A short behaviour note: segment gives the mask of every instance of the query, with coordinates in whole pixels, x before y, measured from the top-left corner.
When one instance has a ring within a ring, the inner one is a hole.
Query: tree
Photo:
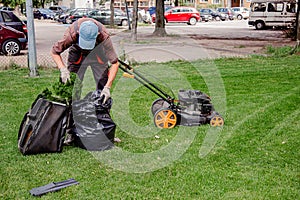
[[[295,29],[293,37],[296,38],[296,44],[290,53],[293,54],[300,48],[300,0],[298,0],[298,5],[296,17],[296,22]]]
[[[163,37],[167,35],[165,28],[164,10],[164,1],[160,0],[156,0],[156,10],[155,27],[155,32],[154,30],[153,35]]]
[[[110,26],[113,27],[114,25],[114,0],[111,0],[110,3],[110,8],[111,12],[110,19]]]
[[[132,41],[136,41],[137,39],[137,29],[138,13],[138,0],[134,0],[133,5],[133,9],[132,24],[132,32],[131,37]]]
[[[179,6],[179,1],[177,0],[175,0],[174,3],[175,6]]]
[[[299,17],[300,13],[300,0],[298,0],[297,16],[296,20],[297,20],[296,24],[297,22],[296,29],[296,33],[297,35],[296,34],[297,42],[297,47],[299,47],[300,43],[299,45],[300,41],[300,15]]]

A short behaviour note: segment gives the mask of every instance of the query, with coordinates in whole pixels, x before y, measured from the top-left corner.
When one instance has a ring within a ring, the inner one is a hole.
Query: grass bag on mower
[[[52,101],[47,100],[39,96],[34,102],[29,110],[24,116],[19,129],[18,138],[18,147],[21,153],[24,155],[43,153],[61,152],[63,147],[63,142],[66,129],[68,107],[64,104]]]
[[[75,73],[71,73],[71,79],[66,83],[62,83],[60,79],[56,82],[51,87],[44,89],[42,93],[38,95],[36,99],[32,104],[30,109],[24,116],[19,129],[18,138],[18,147],[20,151],[23,155],[43,153],[61,152],[63,148],[63,143],[68,123],[69,116],[70,110],[70,103],[72,99],[72,93],[75,81],[77,76]]]
[[[113,141],[114,143],[115,130],[116,126],[111,117],[109,113],[110,109],[112,105],[112,100],[110,97],[105,104],[102,103],[102,99],[100,99],[101,90],[97,90],[86,95],[84,99],[73,101],[72,106],[73,117],[74,123],[72,130],[75,137],[75,145],[87,150],[94,151],[101,151],[110,149],[114,146]]]

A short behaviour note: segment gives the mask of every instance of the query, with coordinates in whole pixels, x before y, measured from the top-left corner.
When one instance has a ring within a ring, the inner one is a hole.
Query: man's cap
[[[90,21],[85,21],[80,24],[79,33],[79,47],[83,49],[90,50],[94,48],[95,47],[96,39],[98,35],[98,27],[94,22]]]

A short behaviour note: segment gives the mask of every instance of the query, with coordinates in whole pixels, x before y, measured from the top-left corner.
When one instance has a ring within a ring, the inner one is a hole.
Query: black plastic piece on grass
[[[31,189],[30,192],[31,195],[36,196],[41,196],[45,194],[50,192],[54,192],[66,187],[73,185],[80,184],[74,179],[72,178],[67,180],[59,182],[53,182],[46,185]]]

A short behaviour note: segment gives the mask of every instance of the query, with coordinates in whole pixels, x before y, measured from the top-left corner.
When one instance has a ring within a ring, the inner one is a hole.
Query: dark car
[[[201,21],[203,21],[207,22],[213,20],[213,16],[212,18],[211,12],[210,14],[207,10],[203,9],[200,9],[199,12],[200,13]]]
[[[65,23],[71,24],[75,21],[76,21],[81,18],[89,16],[88,15],[88,13],[92,10],[89,8],[78,8],[76,9],[67,16],[65,20],[67,22]]]
[[[6,26],[9,26],[17,30],[23,32],[27,37],[27,28],[25,23],[16,16],[13,12],[9,11],[0,10],[0,24],[2,24]]]
[[[151,15],[156,14],[156,7],[150,7],[146,10],[149,12],[150,16],[153,16]],[[166,11],[172,8],[172,6],[165,6],[165,11]]]
[[[217,11],[220,13],[227,14],[229,19],[232,20],[236,19],[235,18],[235,14],[234,11],[230,8],[220,7],[222,8],[217,8]]]
[[[201,17],[202,15],[202,21],[204,17],[204,21],[206,17],[206,15],[211,15],[213,20],[220,21],[220,20],[224,21],[228,19],[228,15],[221,13],[220,13],[215,10],[208,8],[204,8],[199,10]]]
[[[92,18],[100,22],[105,25],[109,25],[110,23],[110,19],[111,11],[109,10],[94,10],[90,12],[89,11],[88,17],[91,18]],[[123,26],[127,26],[128,24],[128,19],[126,15],[121,13],[122,12],[115,12],[114,15],[114,24],[116,25]]]
[[[16,30],[10,27],[6,26],[0,24],[0,50],[3,54],[8,55],[17,55],[21,52],[19,51],[26,49],[27,45],[27,41],[26,37],[24,33]]]
[[[51,19],[53,20],[56,14],[52,11],[48,9],[45,9],[42,8],[34,10],[34,18],[41,19]]]

